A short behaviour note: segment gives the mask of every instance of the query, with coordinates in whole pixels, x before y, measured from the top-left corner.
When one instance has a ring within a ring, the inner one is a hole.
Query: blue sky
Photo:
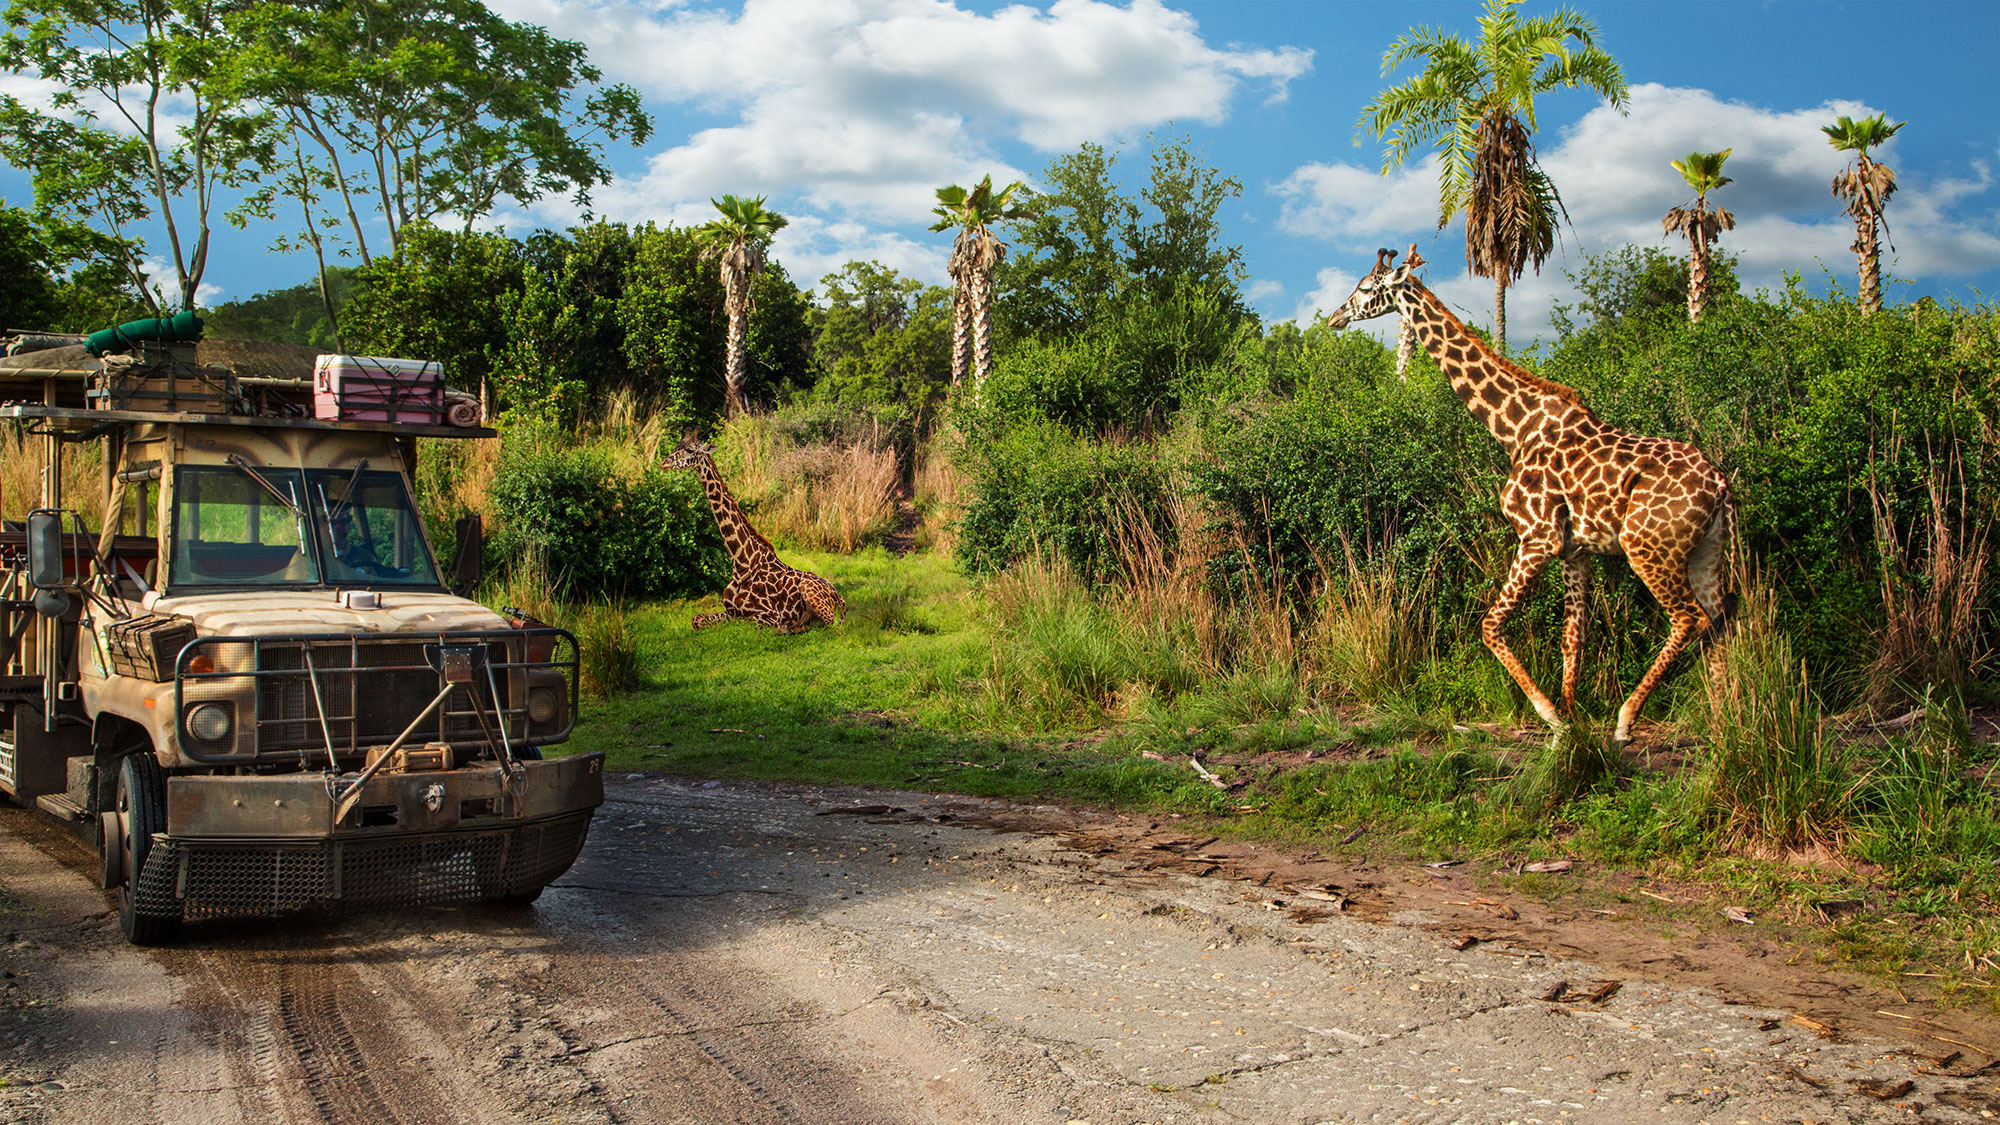
[[[1303,0],[1068,0],[1017,5],[958,0],[758,0],[721,4],[659,0],[489,0],[500,13],[584,42],[608,79],[638,86],[657,121],[646,147],[610,154],[619,179],[596,194],[595,214],[620,221],[704,222],[712,195],[761,194],[793,220],[772,253],[804,287],[853,258],[871,258],[940,284],[950,236],[926,231],[934,187],[985,175],[1033,180],[1052,158],[1091,140],[1124,153],[1124,173],[1143,174],[1148,133],[1183,134],[1245,189],[1224,211],[1227,239],[1243,247],[1253,302],[1266,319],[1285,319],[1336,306],[1382,245],[1420,245],[1435,288],[1476,322],[1490,317],[1490,283],[1465,275],[1460,230],[1435,231],[1435,173],[1422,165],[1382,178],[1380,143],[1356,139],[1359,111],[1385,84],[1379,59],[1396,36],[1421,23],[1475,37],[1479,4]],[[1667,246],[1658,217],[1690,195],[1668,162],[1692,149],[1735,148],[1726,171],[1737,179],[1712,197],[1740,222],[1723,240],[1752,286],[1776,286],[1787,271],[1853,286],[1852,229],[1827,187],[1841,160],[1817,129],[1838,115],[1883,112],[1910,123],[1883,152],[1902,184],[1890,207],[1892,302],[1927,293],[1972,302],[2000,293],[2000,131],[1991,52],[2000,39],[2000,3],[1588,2],[1581,4],[1632,83],[1631,112],[1622,118],[1585,93],[1554,92],[1538,102],[1540,154],[1569,207],[1561,255],[1510,298],[1510,337],[1545,334],[1549,307],[1571,296],[1563,271],[1589,254],[1635,242]],[[213,302],[305,280],[309,266],[265,253],[261,236],[227,233],[209,273]],[[494,216],[512,234],[575,222],[576,212],[562,202]],[[7,175],[0,190],[25,202],[21,176]],[[1523,11],[1544,14],[1555,5],[1529,0]]]

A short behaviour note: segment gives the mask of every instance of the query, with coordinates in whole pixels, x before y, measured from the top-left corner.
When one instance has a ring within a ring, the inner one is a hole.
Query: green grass
[[[908,788],[1030,800],[1071,800],[1187,817],[1208,831],[1372,858],[1578,858],[1695,888],[1802,933],[1808,958],[1860,966],[1904,987],[1920,979],[1947,999],[1988,1006],[2000,998],[2000,802],[1986,783],[2000,752],[1973,742],[1958,701],[1935,701],[1931,717],[1893,738],[1828,745],[1797,680],[1775,674],[1759,695],[1771,705],[1733,721],[1727,709],[1690,698],[1690,729],[1730,724],[1678,774],[1613,769],[1600,730],[1579,727],[1569,740],[1523,745],[1454,723],[1519,719],[1503,694],[1477,707],[1495,673],[1491,660],[1438,661],[1416,677],[1439,687],[1428,710],[1403,693],[1365,712],[1308,696],[1296,671],[1279,658],[1207,671],[1176,650],[1173,632],[1107,609],[1112,592],[1045,584],[975,589],[945,557],[919,552],[898,559],[872,548],[850,556],[783,550],[786,562],[828,577],[849,601],[842,624],[787,637],[746,621],[692,631],[690,617],[719,608],[717,598],[629,606],[623,628],[636,650],[636,688],[604,702],[587,702],[571,750],[604,750],[613,771],[652,770],[690,776]],[[1811,832],[1786,798],[1805,783],[1822,809]],[[1565,881],[1521,877],[1521,893],[1592,894]],[[1777,850],[1745,832],[1779,811]],[[1815,844],[1835,858],[1800,864],[1782,853]],[[1718,924],[1715,909],[1682,905],[1683,920]],[[1188,764],[1193,753],[1227,788],[1212,786]],[[1760,745],[1785,751],[1777,760],[1755,757]],[[1359,826],[1367,834],[1348,846],[1338,841]],[[1684,698],[1703,694],[1692,670]]]

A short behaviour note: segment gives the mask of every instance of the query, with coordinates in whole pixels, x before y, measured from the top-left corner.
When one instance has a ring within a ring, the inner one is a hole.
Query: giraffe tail
[[[1721,640],[1729,623],[1738,613],[1739,599],[1737,591],[1722,589],[1735,570],[1732,549],[1735,538],[1737,512],[1733,496],[1726,492],[1690,562],[1690,577],[1698,592],[1698,600],[1710,623],[1694,641],[1694,647],[1698,652]]]

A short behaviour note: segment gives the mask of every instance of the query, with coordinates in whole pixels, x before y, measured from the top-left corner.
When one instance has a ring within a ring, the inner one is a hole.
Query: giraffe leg
[[[1562,692],[1562,713],[1567,716],[1575,715],[1575,692],[1586,633],[1588,593],[1592,572],[1592,560],[1587,553],[1579,550],[1563,556],[1564,606],[1564,621],[1562,639],[1563,669]]]
[[[1689,642],[1708,628],[1710,621],[1689,583],[1687,566],[1677,554],[1664,560],[1647,552],[1627,553],[1634,570],[1655,596],[1669,615],[1670,629],[1667,639],[1656,659],[1619,710],[1614,742],[1620,748],[1630,742],[1631,729],[1645,701]]]
[[[1515,557],[1506,583],[1482,622],[1482,639],[1523,691],[1538,714],[1553,729],[1559,731],[1566,726],[1553,703],[1535,683],[1524,666],[1505,641],[1503,630],[1505,624],[1524,596],[1529,584],[1542,570],[1555,552],[1555,545],[1546,541],[1524,539]]]

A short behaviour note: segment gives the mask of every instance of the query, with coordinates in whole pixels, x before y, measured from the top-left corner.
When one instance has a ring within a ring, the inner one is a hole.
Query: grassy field
[[[1049,638],[1018,591],[973,588],[947,559],[921,551],[898,558],[872,547],[852,555],[783,551],[786,561],[832,579],[851,605],[843,625],[785,637],[748,622],[692,631],[690,616],[717,608],[716,598],[640,604],[624,614],[636,659],[636,687],[590,703],[572,748],[605,751],[613,770],[655,770],[686,776],[886,786],[1180,813],[1219,835],[1295,844],[1333,854],[1514,861],[1581,859],[1704,889],[1710,898],[1691,915],[1722,926],[1719,904],[1741,905],[1809,936],[1809,957],[1859,966],[1902,985],[1934,985],[1948,1001],[1991,1005],[1999,987],[2000,809],[1984,782],[2000,759],[1947,707],[1897,735],[1835,738],[1825,718],[1769,706],[1784,693],[1767,684],[1761,719],[1706,715],[1686,683],[1674,717],[1653,727],[1648,757],[1616,761],[1589,730],[1558,747],[1533,728],[1319,698],[1274,674],[1209,677],[1173,698],[1114,690],[1103,708],[1049,706],[1049,698],[1082,699],[1075,687],[1028,690],[1023,680],[1089,680],[1092,668],[1121,658],[1084,637]],[[1789,746],[1783,800],[1729,769],[1729,747],[1757,737]],[[1783,824],[1743,827],[1738,816],[1776,817],[1788,808],[1831,834],[1785,837]],[[1723,721],[1735,735],[1709,738],[1710,752],[1676,752]],[[1579,748],[1601,758],[1597,772],[1560,763]],[[1548,774],[1565,768],[1581,780],[1552,791]],[[1366,840],[1345,849],[1337,841],[1365,824]],[[1838,815],[1824,816],[1811,802],[1840,801]],[[1788,845],[1730,846],[1750,837]],[[1547,893],[1586,893],[1570,882]]]

